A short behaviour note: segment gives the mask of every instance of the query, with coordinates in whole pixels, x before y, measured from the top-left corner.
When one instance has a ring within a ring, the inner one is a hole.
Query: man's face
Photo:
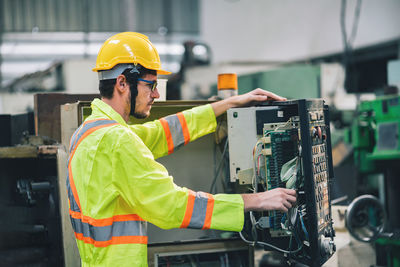
[[[156,99],[160,97],[159,93],[157,88],[154,89],[154,91],[151,90],[152,86],[152,84],[142,81],[138,81],[137,87],[138,93],[136,99],[134,116],[137,118],[145,118],[149,116],[152,105],[154,103],[154,99]],[[143,77],[141,77],[142,79],[150,81],[157,81],[157,75],[148,74]]]

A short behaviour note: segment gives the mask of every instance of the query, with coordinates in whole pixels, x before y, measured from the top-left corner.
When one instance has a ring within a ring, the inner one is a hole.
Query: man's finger
[[[286,101],[287,99],[283,97],[281,97],[271,92],[264,90],[260,88],[258,88],[254,90],[255,93],[260,95],[264,95],[271,99],[272,100],[282,101]]]
[[[292,204],[291,203],[287,201],[283,201],[283,205],[288,209],[292,207]]]
[[[255,101],[261,102],[262,101],[266,101],[270,98],[266,95],[255,95]]]
[[[295,203],[296,201],[296,197],[291,195],[288,195],[288,196],[287,200],[292,203]]]
[[[287,208],[283,205],[279,210],[280,210],[284,212],[288,212],[288,208]]]
[[[289,189],[283,188],[284,192],[290,195],[296,196],[297,195],[296,190],[292,189]]]
[[[288,99],[279,96],[271,92],[267,92],[269,93],[269,98],[273,99],[274,100],[281,101],[285,101]]]

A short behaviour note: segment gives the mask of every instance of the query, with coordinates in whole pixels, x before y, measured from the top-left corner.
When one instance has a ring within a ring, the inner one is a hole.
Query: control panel
[[[258,243],[268,250],[273,249],[283,252],[290,261],[303,263],[309,266],[320,266],[330,258],[335,251],[334,236],[331,213],[330,187],[333,180],[332,154],[330,140],[329,117],[329,109],[322,99],[304,99],[281,102],[271,102],[261,106],[245,108],[236,108],[228,110],[228,128],[230,171],[230,179],[249,192],[261,192],[280,187],[295,189],[298,195],[297,204],[286,213],[278,211],[258,212],[250,212],[241,236],[245,241]]]

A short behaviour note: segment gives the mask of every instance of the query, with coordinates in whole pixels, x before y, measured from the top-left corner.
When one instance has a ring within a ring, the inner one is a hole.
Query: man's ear
[[[119,93],[123,93],[128,89],[126,77],[122,74],[118,76],[116,80],[115,88]]]

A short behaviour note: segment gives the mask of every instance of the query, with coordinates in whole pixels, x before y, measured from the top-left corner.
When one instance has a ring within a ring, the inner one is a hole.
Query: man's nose
[[[151,92],[151,97],[155,99],[158,99],[160,96],[157,86],[154,91]]]

